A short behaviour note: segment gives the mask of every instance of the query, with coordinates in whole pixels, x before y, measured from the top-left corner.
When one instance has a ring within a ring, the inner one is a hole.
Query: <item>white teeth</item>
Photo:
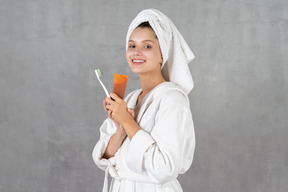
[[[143,60],[133,60],[133,62],[137,62],[142,63],[145,61]]]

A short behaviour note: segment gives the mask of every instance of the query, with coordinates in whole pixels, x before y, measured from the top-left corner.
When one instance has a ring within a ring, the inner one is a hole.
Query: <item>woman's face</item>
[[[131,69],[134,73],[141,74],[145,74],[151,72],[155,70],[160,70],[161,72],[161,65],[163,61],[161,54],[159,43],[154,32],[151,28],[142,28],[138,27],[133,31],[131,35],[128,43],[128,47],[126,53],[126,58],[129,65]]]

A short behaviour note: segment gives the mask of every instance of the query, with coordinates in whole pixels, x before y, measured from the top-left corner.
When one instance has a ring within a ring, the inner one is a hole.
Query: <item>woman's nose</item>
[[[137,55],[141,55],[141,50],[140,52],[139,48],[135,48],[134,51],[134,53],[132,54]]]

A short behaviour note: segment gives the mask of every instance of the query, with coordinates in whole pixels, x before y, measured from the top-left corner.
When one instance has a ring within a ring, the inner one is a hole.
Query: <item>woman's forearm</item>
[[[140,127],[137,123],[133,118],[128,118],[128,120],[124,121],[122,125],[124,128],[127,135],[130,140],[131,140],[136,133],[141,129]]]
[[[103,158],[108,159],[111,157],[113,157],[122,144],[124,140],[126,137],[126,135],[122,133],[122,132],[118,130],[120,129],[117,129],[114,135],[111,137],[105,152],[103,155]]]

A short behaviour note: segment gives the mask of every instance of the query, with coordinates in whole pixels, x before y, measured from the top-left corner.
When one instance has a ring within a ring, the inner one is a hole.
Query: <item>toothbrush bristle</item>
[[[97,72],[100,78],[102,75],[100,69],[98,69]]]

